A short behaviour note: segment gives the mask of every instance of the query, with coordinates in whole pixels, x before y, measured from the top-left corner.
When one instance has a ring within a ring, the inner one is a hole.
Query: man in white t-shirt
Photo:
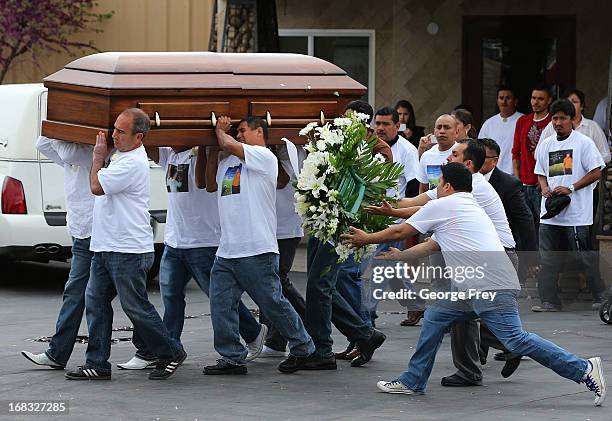
[[[420,157],[419,168],[416,177],[420,183],[419,193],[423,193],[428,190],[434,189],[437,185],[437,181],[441,172],[441,166],[445,164],[447,157],[451,154],[452,148],[455,143],[457,132],[456,127],[457,123],[455,118],[448,114],[443,114],[437,118],[435,123],[434,134],[437,144],[432,144],[432,136],[428,135],[421,139],[419,150]],[[429,147],[430,149],[424,150]]]
[[[185,317],[185,288],[192,277],[203,292],[209,294],[210,274],[219,242],[220,228],[215,179],[206,182],[206,172],[214,170],[207,167],[208,162],[214,162],[215,169],[218,156],[218,148],[201,146],[197,148],[160,147],[148,150],[149,157],[166,170],[166,184],[168,192],[167,216],[164,234],[164,251],[161,259],[159,276],[160,292],[164,307],[163,321],[173,339],[180,343]],[[261,352],[267,331],[266,327],[260,325],[246,306],[240,301],[238,307],[240,322],[240,333],[254,358]],[[136,330],[132,341],[137,350],[136,355],[129,361],[117,366],[123,369],[143,369],[155,362],[154,358],[139,338]]]
[[[439,199],[429,202],[403,224],[394,225],[382,231],[370,234],[350,226],[351,233],[342,236],[355,247],[399,240],[418,233],[434,232],[435,239],[404,251],[394,250],[381,258],[392,260],[410,260],[427,254],[436,249],[442,251],[452,285],[445,298],[435,302],[427,308],[418,343],[406,371],[394,380],[377,382],[377,387],[385,393],[416,395],[424,393],[439,348],[445,333],[454,323],[463,320],[481,318],[505,347],[514,353],[528,356],[566,378],[583,383],[595,394],[595,405],[600,406],[605,398],[606,390],[601,358],[581,359],[541,337],[523,330],[518,310],[518,295],[520,286],[516,272],[504,250],[492,222],[470,193],[472,189],[472,174],[464,165],[452,162],[442,167],[442,173],[437,187]]]
[[[500,112],[486,120],[481,127],[478,138],[489,138],[495,140],[500,148],[500,153],[498,160],[497,168],[509,174],[513,174],[512,149],[514,142],[514,134],[517,121],[523,114],[515,110],[519,101],[510,87],[500,87],[497,92],[497,105]]]
[[[89,249],[90,245],[91,229],[94,198],[89,186],[89,174],[92,162],[92,146],[81,144],[51,139],[42,136],[37,139],[36,149],[55,163],[63,167],[64,179],[64,190],[66,205],[66,220],[68,231],[72,238],[72,254],[68,279],[64,287],[63,300],[56,324],[56,330],[45,352],[38,354],[22,351],[23,356],[38,365],[44,365],[59,369],[65,367],[72,353],[85,308],[85,292],[89,277],[92,254]]]
[[[115,121],[113,139],[117,152],[112,155],[109,166],[104,168],[109,149],[105,134],[99,131],[93,151],[90,179],[91,191],[95,196],[90,250],[94,253],[92,260],[90,278],[85,297],[89,337],[85,365],[67,373],[66,377],[71,380],[111,380],[110,352],[113,314],[112,301],[118,294],[122,308],[133,324],[135,332],[158,362],[148,379],[156,380],[167,379],[187,357],[182,348],[170,335],[158,313],[148,299],[146,288],[146,275],[154,261],[153,237],[149,212],[149,163],[142,141],[150,127],[150,117],[140,109],[131,108],[122,112]]]
[[[541,204],[540,241],[539,245],[542,259],[542,267],[538,274],[538,287],[542,304],[531,309],[536,312],[557,311],[561,310],[561,302],[557,293],[557,276],[568,258],[576,258],[584,268],[588,285],[593,295],[594,305],[601,303],[604,286],[599,275],[597,253],[592,251],[589,232],[589,226],[593,224],[593,197],[592,192],[601,175],[601,171],[605,165],[603,159],[591,139],[572,129],[572,120],[575,115],[575,107],[568,99],[558,99],[551,107],[552,120],[556,135],[540,141],[535,151],[536,165],[534,171],[538,178],[543,197]],[[571,200],[569,205],[551,217],[545,203],[551,204],[553,196],[568,196]],[[557,253],[563,251],[572,253]]]
[[[268,129],[265,121],[258,117],[250,117],[240,122],[238,127],[239,137],[245,143],[239,142],[228,134],[232,124],[229,117],[220,117],[216,125],[216,134],[220,147],[227,155],[220,160],[217,171],[218,201],[221,230],[220,242],[211,274],[210,287],[210,301],[215,349],[221,356],[216,365],[206,366],[203,373],[210,375],[247,374],[245,362],[248,350],[240,343],[239,334],[238,302],[243,292],[247,292],[267,318],[289,342],[290,355],[278,366],[279,372],[290,373],[305,368],[314,354],[315,347],[295,309],[283,295],[278,273],[279,259],[276,235],[277,223],[275,206],[278,169],[277,157],[266,147]]]

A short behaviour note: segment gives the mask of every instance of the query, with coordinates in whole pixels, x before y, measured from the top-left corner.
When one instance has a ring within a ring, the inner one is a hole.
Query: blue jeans
[[[265,253],[260,255],[230,259],[216,257],[212,268],[210,284],[210,297],[211,317],[213,326],[215,350],[221,355],[223,360],[233,365],[244,365],[247,354],[246,348],[240,343],[238,306],[243,292],[247,292],[267,318],[288,341],[291,354],[295,356],[307,356],[314,352],[315,347],[300,318],[290,303],[282,294],[282,289],[279,277],[279,255],[274,253]]]
[[[328,243],[323,243],[311,236],[308,243],[307,260],[307,280],[305,325],[315,344],[317,354],[321,357],[327,357],[332,355],[332,323],[352,344],[369,339],[373,331],[353,309],[341,295],[336,288],[338,273],[337,255],[332,245]]]
[[[123,310],[134,325],[134,330],[155,358],[162,360],[172,360],[182,352],[182,348],[170,335],[157,311],[148,299],[146,288],[146,277],[154,259],[154,253],[135,254],[111,252],[95,252],[92,258],[90,280],[86,290],[85,301],[89,335],[89,341],[86,353],[86,367],[110,372],[111,366],[108,360],[110,355],[113,315],[112,300],[118,295]]]
[[[367,324],[371,324],[369,313],[365,311],[365,307],[362,301],[362,289],[363,285],[362,276],[362,264],[354,261],[354,255],[351,255],[347,260],[339,265],[337,279],[336,287],[339,293],[351,307]]]
[[[62,307],[61,307],[56,324],[56,331],[51,340],[46,353],[49,358],[59,365],[66,366],[73,350],[78,333],[85,308],[85,291],[89,280],[91,261],[93,254],[89,249],[90,243],[90,238],[80,239],[72,238],[72,255],[69,276],[64,288]]]
[[[536,245],[540,244],[539,243],[539,230],[540,220],[541,206],[542,196],[540,190],[538,190],[537,186],[523,186],[523,191],[525,198],[526,203],[530,210],[534,219],[534,225],[536,237]]]
[[[481,300],[471,302],[471,311],[464,311],[452,305],[441,306],[433,305],[428,306],[425,312],[421,332],[415,352],[410,360],[407,370],[399,376],[398,380],[414,391],[424,392],[433,367],[435,357],[445,333],[455,322],[480,318],[503,345],[506,349],[515,354],[528,356],[539,363],[551,369],[561,376],[577,382],[581,381],[588,367],[588,362],[576,356],[535,334],[524,331],[519,317],[517,300],[519,291],[511,290],[499,290],[493,302]]]
[[[209,296],[210,274],[214,261],[217,247],[207,247],[184,249],[174,248],[166,245],[162,257],[160,267],[160,292],[164,307],[163,321],[171,337],[180,343],[180,338],[184,327],[185,309],[185,288],[192,277],[204,293]],[[247,344],[256,339],[261,329],[260,325],[245,305],[240,301],[238,309],[239,313],[239,320],[240,334]],[[133,342],[137,350],[136,355],[141,358],[150,360],[155,357],[147,350],[138,333],[135,331]]]
[[[547,224],[541,224],[539,229],[540,233],[540,250],[542,269],[538,274],[538,290],[542,302],[548,302],[560,306],[561,302],[558,296],[558,289],[557,282],[559,274],[568,261],[584,272],[588,286],[594,298],[599,298],[605,289],[599,270],[599,253],[592,249],[590,234],[590,226],[562,226]]]

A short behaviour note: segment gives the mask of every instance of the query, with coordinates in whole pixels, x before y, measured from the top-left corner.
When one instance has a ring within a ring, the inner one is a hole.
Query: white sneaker
[[[265,324],[261,324],[261,328],[260,332],[257,337],[254,341],[247,344],[248,356],[247,354],[246,361],[248,362],[253,360],[257,358],[261,354],[267,334],[269,328]]]
[[[147,360],[134,356],[129,361],[125,363],[117,364],[118,368],[126,370],[141,370],[149,368],[155,368],[156,364],[157,364],[157,360]]]
[[[592,369],[591,371],[582,381],[590,391],[594,392],[595,396],[594,402],[595,406],[601,406],[605,400],[606,392],[606,386],[604,374],[602,365],[600,357],[595,357],[588,360],[591,363]]]
[[[48,366],[55,369],[64,369],[64,367],[56,363],[49,358],[44,352],[39,354],[34,354],[30,352],[26,351],[21,351],[21,355],[27,359],[35,364],[40,365]]]
[[[260,355],[259,354],[259,358],[283,358],[287,357],[287,352],[285,351],[279,351],[268,347],[264,345]]]
[[[397,394],[418,395],[422,395],[423,392],[414,391],[410,389],[398,380],[391,381],[379,381],[377,384],[378,389],[386,393]]]

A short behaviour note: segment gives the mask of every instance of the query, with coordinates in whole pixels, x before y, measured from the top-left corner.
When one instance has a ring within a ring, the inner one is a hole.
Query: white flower
[[[313,129],[314,128],[318,126],[318,123],[316,122],[309,122],[304,128],[300,130],[299,134],[300,136],[304,136],[311,132]]]
[[[326,143],[324,139],[320,139],[316,141],[316,146],[319,151],[325,151],[326,147]]]
[[[386,162],[386,161],[383,155],[379,153],[378,153],[373,157],[375,161],[382,163]]]
[[[334,119],[333,125],[337,127],[348,126],[352,123],[351,119],[346,117],[339,117]]]
[[[369,114],[361,113],[354,113],[353,115],[358,119],[364,122],[366,122],[370,120],[371,116],[367,115]]]
[[[350,255],[354,253],[354,249],[342,243],[335,245],[335,250],[339,257],[338,262],[340,263],[346,261],[349,257]]]

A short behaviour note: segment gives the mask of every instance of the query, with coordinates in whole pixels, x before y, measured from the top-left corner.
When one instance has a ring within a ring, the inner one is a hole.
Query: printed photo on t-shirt
[[[227,169],[222,183],[222,187],[221,196],[226,196],[240,193],[240,179],[242,164],[236,165],[238,166],[231,167]]]
[[[549,177],[561,176],[568,175],[572,175],[573,163],[573,150],[570,149],[566,150],[553,151],[549,152]]]
[[[170,193],[183,192],[188,192],[189,190],[188,175],[189,177],[189,164],[188,163],[184,164],[169,164],[167,169],[166,180],[167,191]]]
[[[427,178],[429,182],[429,188],[430,190],[436,188],[439,182],[439,179],[441,175],[441,165],[427,165],[426,168]]]

